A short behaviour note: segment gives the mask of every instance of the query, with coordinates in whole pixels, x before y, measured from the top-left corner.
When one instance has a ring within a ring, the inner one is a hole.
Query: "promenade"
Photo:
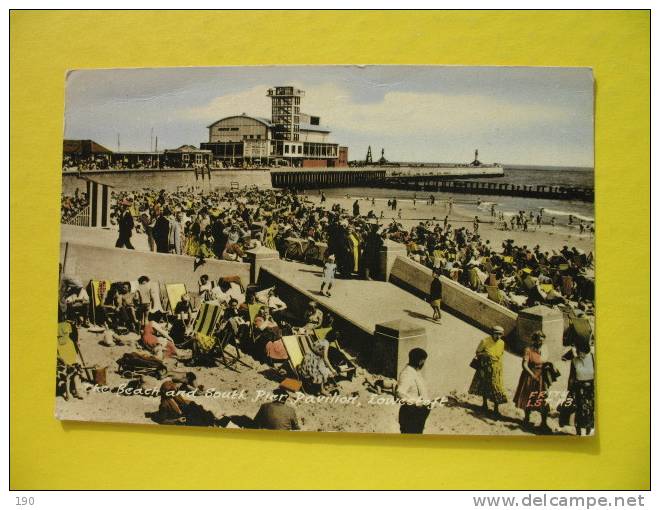
[[[311,300],[315,300],[324,308],[353,323],[372,335],[377,324],[400,319],[426,329],[428,342],[429,358],[424,369],[424,376],[433,395],[446,395],[452,392],[462,393],[467,391],[474,372],[469,365],[479,341],[488,334],[444,310],[440,324],[431,321],[431,308],[427,302],[388,282],[357,280],[337,280],[330,298],[320,295],[321,268],[296,262],[273,260],[265,262],[262,268],[281,279]],[[503,362],[505,386],[513,395],[520,375],[521,361],[517,356],[505,352]]]

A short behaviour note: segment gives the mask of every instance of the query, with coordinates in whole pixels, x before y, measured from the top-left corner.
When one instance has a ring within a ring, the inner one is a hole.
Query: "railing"
[[[64,224],[78,226],[90,226],[90,209],[89,205],[88,205],[72,217],[67,219],[62,222]]]

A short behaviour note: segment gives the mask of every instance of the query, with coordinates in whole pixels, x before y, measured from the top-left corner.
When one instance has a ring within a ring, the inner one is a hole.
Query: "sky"
[[[424,162],[470,162],[477,147],[482,163],[593,167],[593,76],[590,68],[528,67],[375,66],[263,66],[253,67],[177,68],[80,70],[69,72],[67,79],[65,117],[65,139],[92,139],[111,150],[117,150],[117,136],[119,132],[121,150],[150,150],[152,129],[158,138],[158,150],[208,141],[208,125],[221,118],[242,113],[270,118],[270,100],[266,95],[267,89],[277,85],[293,85],[306,91],[301,106],[301,112],[321,116],[321,123],[331,129],[331,141],[348,146],[350,160],[363,160],[369,145],[376,160],[383,148],[389,161]]]

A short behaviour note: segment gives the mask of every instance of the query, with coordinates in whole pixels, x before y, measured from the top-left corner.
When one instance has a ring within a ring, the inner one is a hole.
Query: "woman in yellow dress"
[[[274,220],[270,219],[267,224],[264,242],[264,246],[272,250],[276,250],[275,239],[278,233],[278,225]]]
[[[499,404],[507,402],[507,398],[504,390],[502,376],[502,358],[505,346],[502,336],[504,332],[502,327],[496,326],[492,330],[492,335],[485,338],[481,341],[476,351],[477,367],[469,391],[470,394],[482,396],[483,399],[482,408],[485,413],[488,409],[487,401],[490,400],[494,403],[494,414],[499,415]]]
[[[353,266],[352,270],[355,274],[359,272],[360,250],[360,240],[357,234],[353,228],[349,228],[349,240],[351,247],[352,254],[353,260]]]

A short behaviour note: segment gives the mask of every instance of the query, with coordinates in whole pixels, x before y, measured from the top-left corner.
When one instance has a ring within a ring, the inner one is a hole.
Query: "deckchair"
[[[282,341],[287,352],[290,366],[297,379],[302,380],[299,374],[298,369],[302,363],[304,356],[302,349],[299,342],[298,335],[282,336]]]
[[[96,321],[96,308],[105,305],[105,299],[111,287],[111,281],[107,280],[94,280],[92,279],[89,284],[90,288],[90,310],[91,308],[90,318],[93,324],[98,325]]]
[[[170,284],[165,284],[165,291],[168,301],[170,311],[174,313],[177,305],[181,300],[184,295],[187,294],[187,290],[185,284],[181,283],[172,283]]]
[[[217,324],[222,315],[222,309],[219,305],[212,303],[203,303],[196,318],[193,328],[195,340],[198,347],[202,352],[207,353],[211,351],[216,344],[216,340],[214,335]]]
[[[252,304],[248,304],[249,324],[250,337],[250,341],[254,341],[254,322],[258,314],[262,308],[266,306],[262,303],[254,303]]]

